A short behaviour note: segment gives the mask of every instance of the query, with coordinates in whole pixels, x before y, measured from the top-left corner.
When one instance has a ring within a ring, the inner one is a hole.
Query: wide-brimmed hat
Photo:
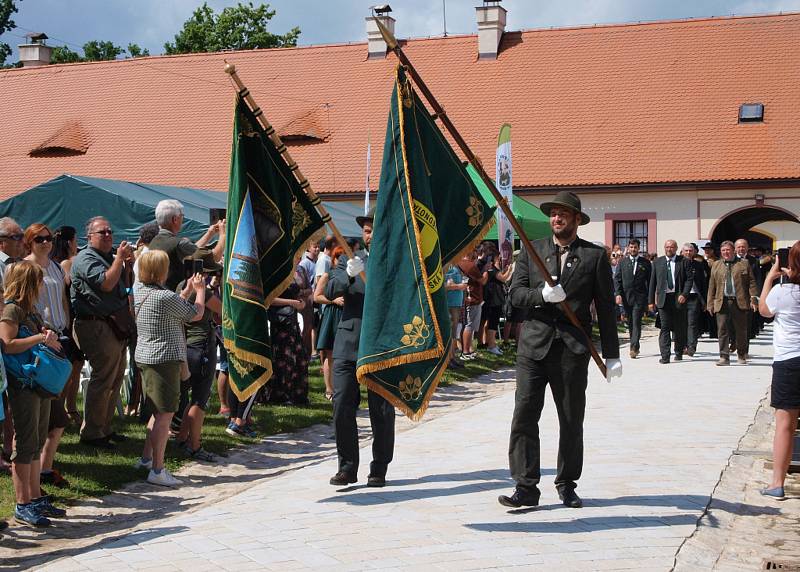
[[[715,246],[713,242],[709,241],[707,241],[703,246],[702,248],[704,249],[713,248],[711,249],[715,248]]]
[[[574,193],[567,191],[562,191],[557,194],[555,198],[550,201],[541,204],[540,209],[545,215],[550,216],[550,210],[554,207],[566,207],[576,212],[581,215],[581,220],[580,225],[584,225],[590,222],[590,217],[582,211],[580,198]]]
[[[212,251],[205,248],[200,248],[189,258],[203,261],[203,273],[211,273],[223,271],[223,266],[214,260],[214,255]]]
[[[363,227],[366,222],[374,222],[374,218],[376,207],[372,207],[366,215],[356,217],[356,221],[359,226],[363,228]]]

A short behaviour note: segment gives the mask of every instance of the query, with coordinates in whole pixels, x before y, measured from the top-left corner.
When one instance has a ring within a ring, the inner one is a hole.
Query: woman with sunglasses
[[[70,323],[69,301],[66,286],[66,276],[61,266],[50,257],[53,247],[53,235],[48,227],[41,223],[34,223],[25,230],[23,240],[24,247],[30,254],[24,259],[36,264],[42,271],[42,277],[34,307],[47,325],[54,331],[58,333],[62,342],[68,341],[65,334],[68,330]],[[65,396],[69,389],[65,387],[60,396],[51,402],[47,437],[40,456],[41,482],[61,488],[70,486],[68,481],[62,477],[58,470],[53,469],[53,461],[64,430],[69,424],[65,403]]]

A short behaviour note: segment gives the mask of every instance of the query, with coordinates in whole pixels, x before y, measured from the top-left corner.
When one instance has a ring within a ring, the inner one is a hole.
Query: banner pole
[[[506,200],[500,193],[492,180],[484,169],[482,163],[474,154],[447,115],[444,109],[435,98],[399,45],[393,34],[381,23],[380,19],[375,18],[376,23],[389,50],[393,52],[408,71],[411,77],[435,113],[435,117],[440,120],[467,159],[474,167],[492,194],[501,209],[519,237],[531,259],[539,269],[545,280],[551,287],[556,285],[544,263],[525,234],[524,230],[508,205]],[[592,356],[604,377],[606,376],[606,367],[591,338],[591,334],[585,331],[571,307],[564,301],[560,303],[561,309],[573,325],[583,332]]]
[[[292,158],[286,146],[278,135],[275,129],[268,121],[264,115],[263,111],[254,100],[249,90],[243,83],[237,74],[235,65],[226,62],[224,70],[231,78],[238,89],[239,96],[243,98],[271,141],[294,175],[301,188],[305,193],[322,218],[327,224],[343,249],[346,256],[351,260],[354,256],[353,251],[333,221],[330,215],[312,188],[309,182],[301,172],[298,165]],[[366,283],[366,277],[364,271],[359,275]]]

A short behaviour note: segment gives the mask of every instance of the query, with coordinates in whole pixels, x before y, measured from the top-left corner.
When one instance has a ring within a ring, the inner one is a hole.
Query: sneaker
[[[462,354],[461,359],[465,361],[469,361],[475,359],[476,357],[475,352],[470,352],[472,353],[466,353]]]
[[[17,504],[15,509],[14,516],[15,521],[19,523],[39,528],[43,527],[47,527],[51,525],[51,521],[47,518],[38,512],[32,503],[25,504]]]
[[[499,356],[503,355],[503,353],[501,349],[495,346],[486,350],[487,352],[497,356]]]
[[[152,459],[148,459],[146,460],[140,457],[134,465],[134,469],[144,469],[151,470],[152,468]]]
[[[201,446],[198,449],[193,451],[189,447],[189,456],[193,459],[199,461],[210,462],[214,463],[219,461],[216,455],[212,453],[207,451]]]
[[[43,484],[49,484],[54,486],[58,488],[65,488],[69,487],[69,482],[65,479],[63,477],[58,470],[54,469],[48,472],[44,472],[40,473],[40,482]]]
[[[54,506],[51,502],[49,496],[45,495],[31,501],[30,503],[39,514],[46,517],[63,518],[67,516],[67,511],[63,509]]]
[[[762,489],[759,491],[761,495],[773,498],[777,500],[785,500],[785,493],[783,487],[776,487],[771,489],[767,488]]]
[[[462,369],[466,366],[463,363],[455,359],[451,359],[449,363],[449,367],[453,369]]]
[[[226,428],[225,431],[228,435],[235,437],[244,437],[244,434],[240,427],[235,422],[231,421]]]
[[[181,481],[172,476],[167,469],[164,468],[158,473],[151,469],[148,475],[147,480],[149,483],[161,486],[170,487],[176,487],[181,484]]]
[[[253,439],[258,437],[258,434],[249,423],[240,428],[242,431],[245,437]]]

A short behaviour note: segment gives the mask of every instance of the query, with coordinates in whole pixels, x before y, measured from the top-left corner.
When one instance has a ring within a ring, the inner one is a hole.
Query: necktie
[[[669,290],[674,290],[675,284],[674,286],[673,268],[672,266],[673,262],[670,258],[667,261],[667,285]]]
[[[735,296],[734,289],[732,278],[732,270],[733,262],[726,261],[726,273],[725,292],[724,296]]]
[[[559,276],[563,273],[564,265],[567,258],[567,254],[569,250],[569,246],[559,246],[558,251],[558,262]]]
[[[632,267],[632,271],[634,276],[637,268],[637,257],[631,257]]]

